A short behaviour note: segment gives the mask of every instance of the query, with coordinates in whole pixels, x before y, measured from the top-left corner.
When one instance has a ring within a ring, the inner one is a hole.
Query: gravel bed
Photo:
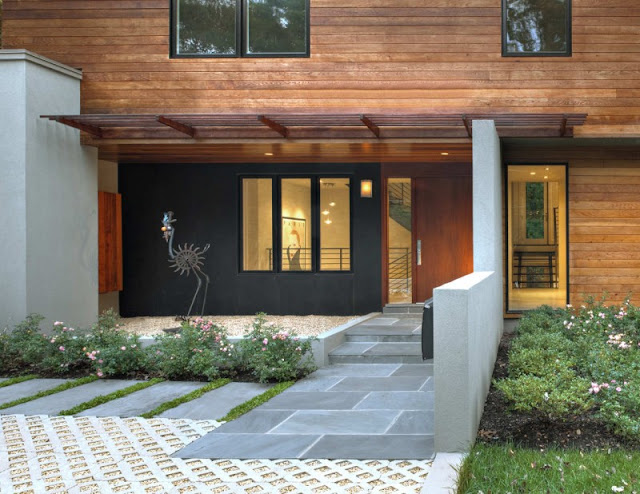
[[[299,316],[278,316],[268,315],[266,318],[268,322],[301,336],[315,336],[355,319],[360,316],[321,316],[317,315]],[[165,317],[141,317],[123,318],[120,324],[128,331],[143,336],[150,336],[162,333],[166,329],[179,327],[181,323],[171,316]],[[249,332],[256,316],[205,316],[205,320],[211,320],[227,329],[229,336],[241,336]]]

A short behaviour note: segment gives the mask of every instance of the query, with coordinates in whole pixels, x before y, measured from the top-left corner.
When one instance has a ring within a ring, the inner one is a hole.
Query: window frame
[[[567,4],[567,13],[565,27],[567,35],[567,41],[566,48],[563,52],[557,51],[521,52],[509,52],[507,49],[507,5],[508,0],[502,0],[501,5],[501,33],[502,55],[504,57],[572,57],[572,0],[565,0]]]
[[[238,175],[237,189],[238,193],[238,238],[238,262],[237,266],[239,274],[254,274],[296,276],[304,275],[341,274],[353,274],[354,270],[353,224],[354,220],[354,176],[350,174],[332,173],[304,173],[300,174],[284,173],[266,174],[244,174]],[[294,271],[282,270],[282,179],[310,179],[311,183],[311,269],[304,271]],[[321,247],[320,232],[321,210],[320,205],[320,179],[349,179],[349,248],[350,264],[348,270],[321,270]],[[272,239],[273,243],[272,270],[244,270],[244,225],[243,179],[272,179]]]
[[[283,52],[263,53],[253,54],[247,53],[247,12],[248,14],[247,0],[236,0],[236,46],[235,54],[179,54],[176,46],[177,38],[177,22],[178,2],[181,0],[171,0],[170,5],[170,59],[191,58],[310,58],[310,0],[305,0],[305,52]]]

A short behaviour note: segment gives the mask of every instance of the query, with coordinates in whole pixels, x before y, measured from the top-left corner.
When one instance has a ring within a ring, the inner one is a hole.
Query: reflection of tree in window
[[[564,52],[567,48],[567,39],[568,35],[566,22],[568,13],[568,0],[506,0],[506,25],[507,51],[511,53]]]
[[[526,183],[526,239],[544,239],[544,183],[540,182]]]
[[[177,50],[179,54],[201,54],[234,55],[236,51],[236,0],[180,0],[179,5],[177,29],[177,35],[178,45]]]
[[[247,53],[304,53],[306,49],[306,0],[247,0],[248,13],[247,28]]]

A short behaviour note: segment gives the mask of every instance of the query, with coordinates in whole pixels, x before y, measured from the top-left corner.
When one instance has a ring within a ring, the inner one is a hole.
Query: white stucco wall
[[[0,50],[0,154],[3,165],[0,169],[0,199],[4,214],[11,217],[9,225],[3,232],[0,253],[0,326],[12,325],[21,320],[29,313],[36,312],[46,316],[45,326],[56,318],[77,325],[87,325],[95,321],[98,310],[97,232],[97,151],[80,145],[78,131],[41,118],[41,115],[80,113],[80,72],[24,50]],[[12,214],[5,213],[7,206]]]
[[[473,121],[473,238],[474,272],[434,290],[434,370],[435,392],[435,449],[439,452],[458,452],[468,450],[474,441],[490,385],[499,342],[503,332],[502,235],[502,203],[500,142],[493,121]]]

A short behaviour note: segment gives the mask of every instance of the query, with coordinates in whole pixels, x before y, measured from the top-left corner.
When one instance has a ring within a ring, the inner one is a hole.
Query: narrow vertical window
[[[243,228],[243,263],[242,270],[247,271],[273,271],[273,237],[272,214],[272,178],[244,178],[242,182],[242,206]]]
[[[349,271],[351,267],[350,198],[350,180],[346,178],[321,178],[319,182],[320,186],[320,271]]]
[[[305,55],[307,51],[307,0],[246,0],[246,30],[245,35],[247,55],[272,55],[276,54],[289,55]]]
[[[555,56],[569,56],[571,52],[571,0],[503,0],[503,55],[508,56],[546,55]]]
[[[287,178],[281,180],[281,271],[312,271],[311,222],[311,178]]]
[[[237,30],[238,6],[236,0],[176,0],[175,8],[174,54],[187,56],[191,55],[228,56],[237,56]]]

